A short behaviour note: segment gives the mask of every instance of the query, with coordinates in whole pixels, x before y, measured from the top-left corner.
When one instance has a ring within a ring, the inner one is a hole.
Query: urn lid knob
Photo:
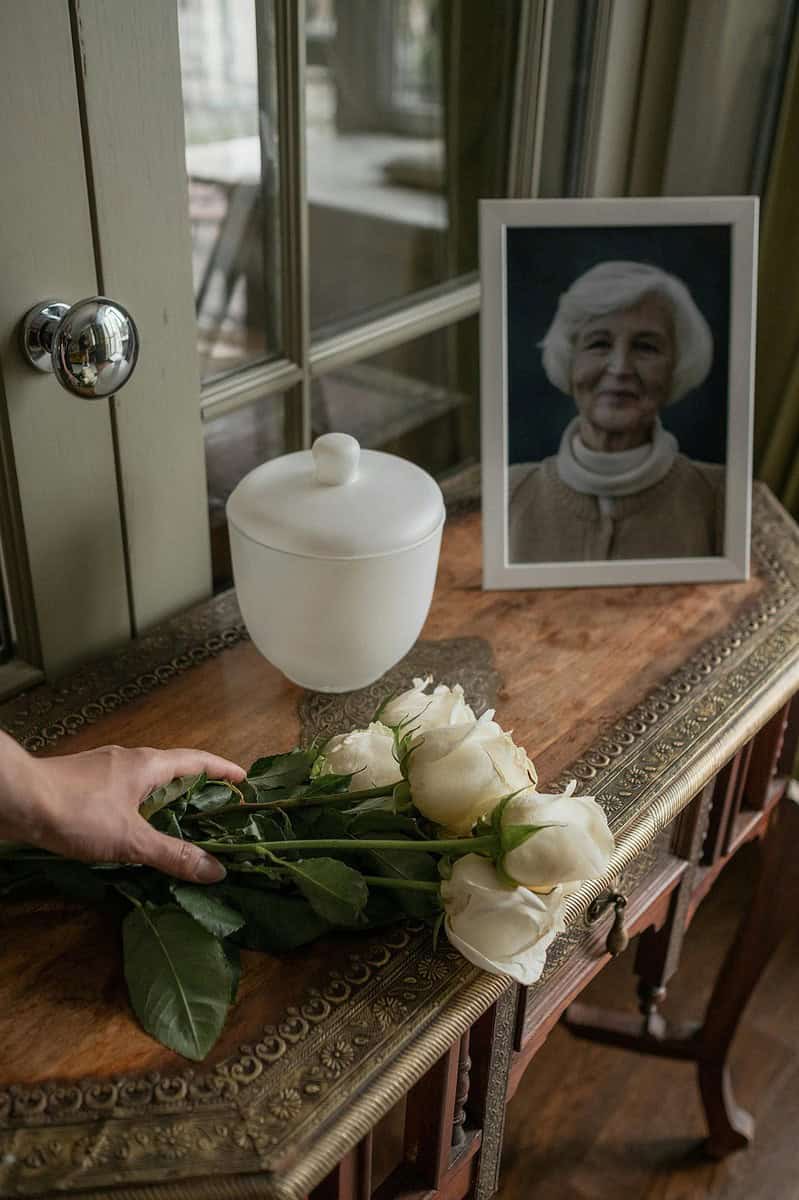
[[[327,485],[340,485],[349,483],[357,478],[360,456],[360,445],[355,438],[345,433],[331,432],[318,437],[313,444],[312,451],[317,482]]]

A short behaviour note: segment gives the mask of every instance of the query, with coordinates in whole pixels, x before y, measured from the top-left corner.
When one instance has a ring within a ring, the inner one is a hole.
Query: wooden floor
[[[705,1128],[692,1064],[666,1062],[577,1041],[558,1027],[531,1065],[509,1109],[499,1200],[795,1200],[799,1200],[799,913],[795,932],[783,945],[761,981],[736,1037],[732,1061],[737,1098],[757,1119],[756,1139],[751,1148],[720,1163],[708,1162],[700,1152]],[[664,1012],[673,1019],[700,1015],[716,969],[748,897],[747,849],[732,862],[699,912],[690,931],[680,972],[673,982]],[[606,968],[580,999],[635,1010],[631,952]]]

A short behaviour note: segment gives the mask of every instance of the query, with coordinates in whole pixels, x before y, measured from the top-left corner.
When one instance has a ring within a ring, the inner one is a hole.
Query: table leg
[[[793,802],[784,799],[773,812],[767,834],[759,845],[760,865],[755,895],[718,975],[708,1006],[704,1024],[696,1036],[699,1082],[710,1131],[707,1148],[712,1157],[719,1158],[749,1143],[753,1130],[753,1121],[735,1102],[727,1065],[729,1050],[743,1012],[761,975],[799,908],[799,810]]]
[[[764,837],[757,845],[760,860],[754,896],[717,977],[703,1023],[677,1026],[645,1018],[636,1030],[632,1019],[574,1004],[568,1011],[565,1025],[576,1036],[651,1055],[693,1061],[697,1064],[699,1085],[709,1127],[707,1154],[718,1159],[747,1145],[753,1136],[754,1121],[735,1101],[728,1066],[729,1051],[742,1014],[764,970],[799,908],[799,807],[785,798],[772,811]]]
[[[472,1200],[489,1200],[498,1188],[505,1119],[506,1099],[517,1011],[518,987],[512,984],[499,998],[495,1004],[473,1027],[471,1034],[472,1067],[467,1111],[474,1125],[482,1130],[481,1146],[472,1196]]]

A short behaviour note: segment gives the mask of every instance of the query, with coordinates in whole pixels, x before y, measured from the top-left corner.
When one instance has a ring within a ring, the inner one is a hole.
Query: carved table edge
[[[607,872],[601,878],[587,882],[566,901],[565,918],[567,927],[578,921],[590,904],[611,887],[617,878],[673,820],[749,739],[790,700],[799,688],[799,659],[791,664],[749,701],[711,745],[688,764],[682,763],[679,773],[673,772],[673,777],[647,807],[615,834],[616,848]]]
[[[335,1167],[342,1157],[373,1129],[376,1124],[474,1023],[494,1003],[515,986],[509,978],[477,973],[476,977],[436,1015],[435,1024],[429,1023],[408,1046],[403,1049],[384,1072],[353,1099],[345,1112],[328,1123],[321,1135],[309,1146],[301,1146],[291,1160],[259,1173],[198,1178],[189,1176],[179,1180],[114,1186],[108,1190],[114,1200],[151,1200],[156,1186],[159,1200],[246,1200],[259,1196],[264,1200],[303,1200]],[[70,1189],[66,1194],[73,1200],[99,1200],[98,1187]],[[48,1191],[38,1196],[62,1194]],[[25,1193],[32,1200],[38,1193]]]
[[[358,1143],[460,1037],[506,992],[516,986],[510,978],[479,974],[436,1017],[396,1058],[386,1071],[363,1092],[309,1150],[304,1150],[301,1163],[286,1162],[279,1179],[269,1179],[270,1190],[264,1194],[277,1200],[302,1200],[315,1185],[328,1174],[345,1153]]]

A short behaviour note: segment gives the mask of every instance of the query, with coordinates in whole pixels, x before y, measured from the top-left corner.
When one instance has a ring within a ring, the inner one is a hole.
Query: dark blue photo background
[[[726,455],[730,285],[730,227],[708,226],[569,227],[507,228],[507,264],[509,463],[538,461],[556,452],[564,429],[576,412],[573,401],[551,385],[542,368],[539,344],[554,317],[559,297],[579,275],[598,263],[610,260],[630,260],[654,264],[682,279],[710,325],[714,340],[713,366],[703,385],[660,413],[664,426],[674,433],[685,456],[708,462],[725,463]]]

